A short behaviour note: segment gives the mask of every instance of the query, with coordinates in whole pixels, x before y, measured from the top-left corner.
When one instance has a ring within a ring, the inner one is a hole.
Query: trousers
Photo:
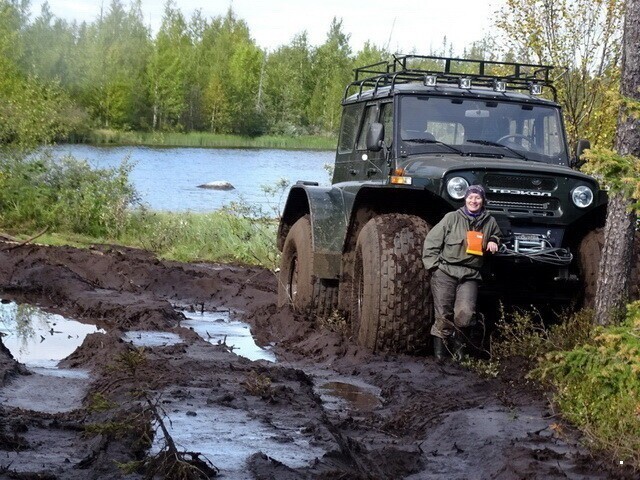
[[[430,330],[431,335],[444,339],[451,337],[456,330],[471,326],[475,319],[475,314],[478,291],[478,281],[470,279],[459,279],[450,276],[437,268],[431,276],[431,288],[434,306],[434,322]]]

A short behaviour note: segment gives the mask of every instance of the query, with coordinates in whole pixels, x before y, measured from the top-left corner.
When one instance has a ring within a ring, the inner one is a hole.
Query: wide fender
[[[314,274],[321,278],[338,278],[340,272],[341,252],[345,237],[348,220],[348,214],[346,210],[345,193],[341,189],[334,187],[322,187],[313,185],[295,184],[290,190],[279,227],[278,238],[278,246],[281,251],[288,229],[301,217],[306,214],[310,215],[312,234],[312,251],[314,255]]]

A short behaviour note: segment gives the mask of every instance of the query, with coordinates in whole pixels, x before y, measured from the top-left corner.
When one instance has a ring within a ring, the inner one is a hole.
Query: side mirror
[[[375,152],[380,151],[382,148],[384,136],[384,125],[381,123],[375,122],[370,125],[366,138],[366,145],[368,150]]]
[[[581,139],[577,141],[576,152],[576,157],[571,163],[571,167],[578,167],[584,164],[584,160],[581,160],[581,156],[583,155],[584,151],[590,149],[590,141],[585,139]]]

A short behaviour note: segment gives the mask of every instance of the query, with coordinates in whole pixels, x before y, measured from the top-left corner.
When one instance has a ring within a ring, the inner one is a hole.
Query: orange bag
[[[474,255],[483,256],[483,233],[475,231],[467,231],[467,248],[466,253]]]

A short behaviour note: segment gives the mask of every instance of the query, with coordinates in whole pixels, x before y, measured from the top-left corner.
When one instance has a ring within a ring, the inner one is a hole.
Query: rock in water
[[[210,189],[217,190],[232,190],[236,188],[230,183],[226,181],[214,181],[212,182],[207,183],[199,185],[198,184],[198,188]]]

